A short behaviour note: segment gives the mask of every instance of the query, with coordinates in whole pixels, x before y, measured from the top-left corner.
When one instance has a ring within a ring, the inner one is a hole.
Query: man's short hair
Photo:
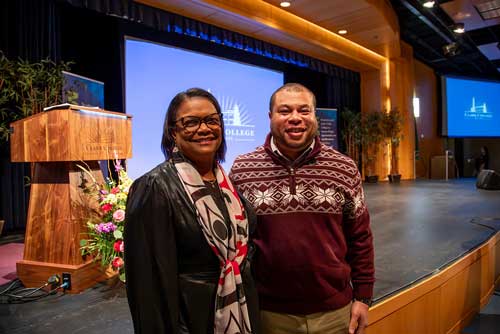
[[[283,90],[294,92],[308,92],[312,97],[313,107],[315,110],[316,106],[316,98],[313,92],[303,85],[298,83],[288,83],[278,88],[271,96],[269,104],[269,111],[272,112],[273,106],[275,102],[276,94]]]

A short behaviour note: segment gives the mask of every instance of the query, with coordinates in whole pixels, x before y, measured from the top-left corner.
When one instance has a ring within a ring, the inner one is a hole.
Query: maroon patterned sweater
[[[262,309],[280,313],[305,314],[334,310],[346,305],[354,298],[372,298],[374,282],[374,260],[373,243],[369,215],[365,203],[360,175],[354,161],[322,143],[316,137],[314,147],[292,163],[271,150],[269,135],[264,146],[259,147],[253,152],[238,156],[231,169],[231,177],[236,187],[253,205],[258,216],[257,231],[254,240],[258,250],[253,264]]]

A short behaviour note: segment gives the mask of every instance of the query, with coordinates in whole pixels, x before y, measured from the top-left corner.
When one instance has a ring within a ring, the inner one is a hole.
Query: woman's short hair
[[[199,97],[207,99],[215,108],[221,119],[221,131],[222,141],[216,153],[215,159],[219,162],[225,162],[226,146],[224,124],[221,109],[219,104],[215,97],[209,92],[200,88],[191,88],[187,90],[179,93],[171,100],[165,116],[161,146],[162,151],[167,161],[172,155],[172,153],[175,146],[175,142],[173,134],[176,128],[176,122],[178,111],[182,103],[190,98]]]

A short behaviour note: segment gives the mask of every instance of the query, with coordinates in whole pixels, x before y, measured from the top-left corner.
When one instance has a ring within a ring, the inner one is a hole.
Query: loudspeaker
[[[500,174],[496,173],[494,170],[484,169],[479,173],[479,174],[477,178],[476,187],[480,189],[493,190],[500,190]]]

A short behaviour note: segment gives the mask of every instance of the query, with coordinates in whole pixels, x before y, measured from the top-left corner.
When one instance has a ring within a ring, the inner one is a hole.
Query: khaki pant
[[[321,312],[308,315],[294,315],[265,311],[261,311],[262,334],[321,334],[347,334],[349,326],[351,303],[350,303],[342,308],[337,310],[326,312]]]

